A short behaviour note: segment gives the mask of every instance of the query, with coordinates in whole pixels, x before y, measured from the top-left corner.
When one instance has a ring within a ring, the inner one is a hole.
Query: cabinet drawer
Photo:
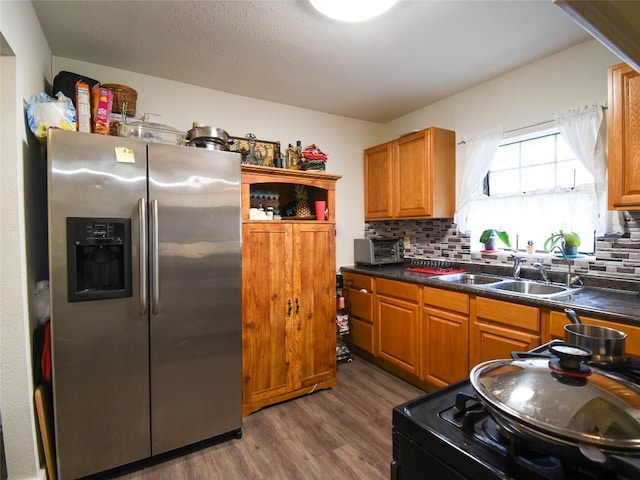
[[[492,324],[478,322],[473,325],[471,352],[470,362],[472,366],[488,360],[510,358],[512,352],[516,351],[521,352],[528,351],[540,345],[540,336]]]
[[[349,288],[342,291],[347,301],[350,314],[368,322],[372,323],[373,315],[372,317],[373,307],[373,293],[364,293],[359,290],[354,290]]]
[[[374,278],[370,276],[357,274],[353,273],[345,272],[341,274],[343,275],[344,287],[347,288],[358,290],[364,289],[368,292],[373,292],[374,282]]]
[[[373,331],[373,326],[370,324],[352,316],[350,318],[350,335],[349,339],[352,344],[368,352],[373,354],[374,350],[373,343],[374,336]]]
[[[539,308],[481,297],[476,297],[476,311],[477,317],[506,325],[511,327],[515,327],[531,331],[540,334],[540,317]]]
[[[419,294],[419,288],[417,284],[396,281],[378,278],[376,282],[376,293],[408,300],[415,302],[418,302]]]
[[[596,325],[615,329],[623,332],[628,335],[625,341],[625,350],[627,355],[635,357],[640,357],[640,327],[602,320],[589,317],[580,316],[581,321],[586,324]],[[564,339],[564,326],[571,323],[563,312],[550,311],[550,325],[549,331],[551,338]]]
[[[424,304],[435,306],[462,313],[467,314],[469,313],[469,298],[467,294],[429,287],[423,287],[423,300]]]
[[[571,323],[567,317],[563,312],[551,311],[549,319],[549,332],[551,339],[564,339],[564,326]],[[581,320],[587,320],[581,317]]]

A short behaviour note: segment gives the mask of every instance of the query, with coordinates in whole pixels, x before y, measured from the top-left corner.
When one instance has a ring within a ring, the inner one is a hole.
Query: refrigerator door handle
[[[155,316],[158,312],[159,306],[159,270],[158,225],[158,203],[157,199],[151,200],[150,217],[151,247],[151,267],[150,271],[151,275],[151,311]]]
[[[147,281],[148,277],[147,264],[148,255],[147,228],[147,216],[146,199],[140,198],[138,201],[139,223],[139,231],[140,243],[139,254],[140,302],[139,306],[140,310],[140,315],[144,315],[147,313],[148,303],[148,288]]]

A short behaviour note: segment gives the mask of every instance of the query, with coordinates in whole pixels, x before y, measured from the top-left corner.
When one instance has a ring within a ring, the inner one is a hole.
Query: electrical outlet
[[[411,244],[410,241],[410,237],[408,236],[404,236],[404,240],[403,245],[404,243],[404,249],[410,249]]]

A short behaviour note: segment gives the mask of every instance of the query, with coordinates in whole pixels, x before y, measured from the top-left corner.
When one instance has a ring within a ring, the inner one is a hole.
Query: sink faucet
[[[511,257],[514,263],[513,268],[513,275],[514,279],[519,280],[520,276],[521,265],[527,260],[523,257],[518,257],[515,253],[511,253]]]
[[[551,250],[551,254],[554,250],[558,250],[562,255],[568,267],[568,272],[566,275],[566,287],[570,287],[577,283],[582,281],[578,275],[572,276],[571,264],[566,255],[564,251],[559,245],[555,245]]]
[[[549,284],[550,282],[549,278],[544,266],[540,262],[536,262],[532,265],[537,268],[545,284]]]

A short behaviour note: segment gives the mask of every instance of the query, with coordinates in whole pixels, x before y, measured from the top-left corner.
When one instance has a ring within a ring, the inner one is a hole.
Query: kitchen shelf
[[[249,208],[259,204],[258,199],[252,197],[252,192],[263,191],[276,193],[278,197],[277,201],[280,209],[295,201],[294,185],[303,185],[307,187],[310,206],[313,210],[313,201],[318,200],[325,200],[328,211],[327,222],[335,222],[335,183],[342,176],[318,171],[310,171],[292,170],[270,167],[242,165],[242,217],[244,222],[249,221]],[[303,222],[308,220],[301,220],[283,217],[281,221]],[[275,199],[268,199],[271,204]],[[263,203],[263,206],[274,206]],[[311,219],[307,221],[317,221]]]

